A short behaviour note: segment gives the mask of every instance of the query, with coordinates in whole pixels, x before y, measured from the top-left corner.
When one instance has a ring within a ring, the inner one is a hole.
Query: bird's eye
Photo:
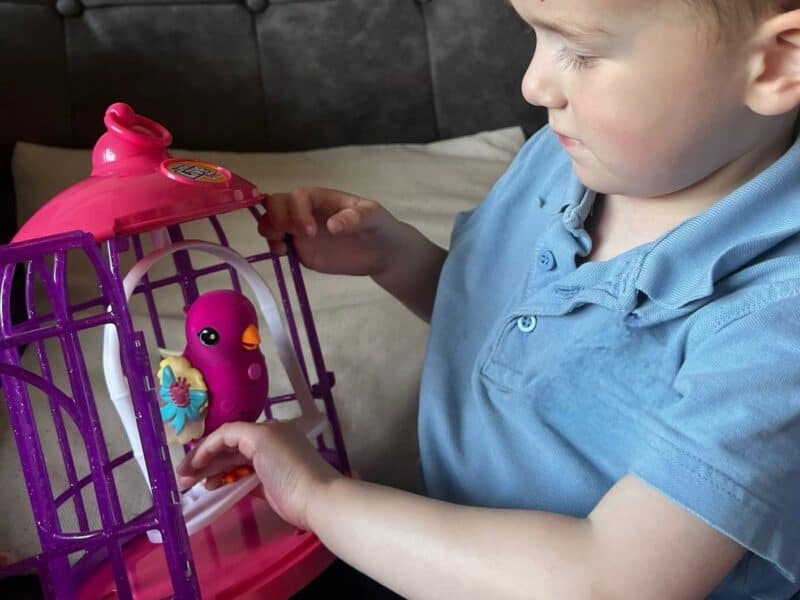
[[[198,334],[198,336],[202,344],[206,346],[212,346],[216,345],[219,341],[219,334],[215,329],[207,327],[201,330]]]

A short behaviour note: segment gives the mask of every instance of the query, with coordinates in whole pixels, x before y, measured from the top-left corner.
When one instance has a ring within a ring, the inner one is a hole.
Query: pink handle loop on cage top
[[[138,169],[156,168],[168,156],[167,149],[172,142],[172,135],[166,128],[154,121],[138,114],[127,104],[119,102],[111,105],[106,111],[104,120],[107,130],[99,139],[92,152],[92,175],[106,175],[125,159],[135,158],[139,163]],[[126,160],[128,175],[138,170]]]
[[[120,102],[111,105],[105,112],[104,123],[108,129],[126,141],[130,143],[147,147],[165,148],[172,144],[172,135],[167,129],[158,123],[146,117],[139,115],[127,104]]]

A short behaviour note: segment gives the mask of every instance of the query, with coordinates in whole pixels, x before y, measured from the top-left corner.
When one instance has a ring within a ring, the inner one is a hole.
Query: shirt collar
[[[716,282],[736,271],[759,256],[800,231],[800,138],[796,138],[794,144],[782,157],[761,173],[707,210],[683,223],[654,242],[644,258],[635,286],[654,301],[668,308],[677,308],[711,294]]]
[[[761,173],[704,212],[686,221],[660,238],[641,247],[643,254],[642,261],[634,261],[633,286],[661,306],[674,309],[710,295],[716,282],[739,269],[776,245],[800,232],[800,136],[782,157]],[[570,189],[572,201],[563,214],[564,225],[578,238],[586,233],[582,227],[596,195],[584,186],[582,194],[578,188]]]

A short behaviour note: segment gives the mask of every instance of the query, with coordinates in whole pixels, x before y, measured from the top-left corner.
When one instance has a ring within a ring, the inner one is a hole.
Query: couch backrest
[[[280,151],[349,144],[431,141],[520,123],[533,132],[547,117],[526,105],[520,95],[520,81],[533,48],[533,38],[504,0],[55,0],[7,0],[0,3],[0,145],[22,140],[65,146],[90,147],[103,130],[102,116],[107,105],[122,100],[171,129],[177,148]]]

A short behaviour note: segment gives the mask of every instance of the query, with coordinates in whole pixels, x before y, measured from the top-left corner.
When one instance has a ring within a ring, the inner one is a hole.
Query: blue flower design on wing
[[[184,443],[201,436],[204,426],[204,422],[208,401],[208,392],[200,374],[192,368],[185,358],[179,357],[163,361],[158,374],[160,379],[161,417],[167,427],[168,438]],[[169,429],[174,429],[174,435]]]

